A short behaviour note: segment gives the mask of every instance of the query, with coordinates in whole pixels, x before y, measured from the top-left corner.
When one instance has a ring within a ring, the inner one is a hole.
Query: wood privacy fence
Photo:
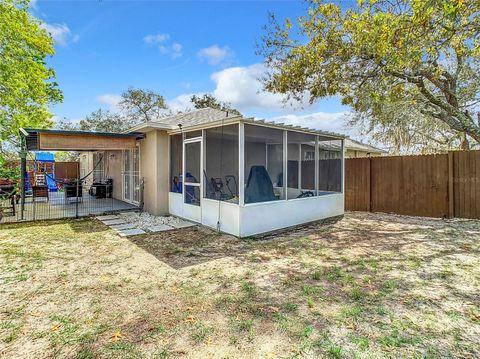
[[[77,178],[79,175],[79,162],[69,161],[71,162],[55,162],[55,177],[59,179],[66,179]],[[35,165],[35,161],[31,160],[27,160],[27,171],[33,171]],[[19,161],[16,161],[12,163],[17,166],[21,166]]]
[[[345,210],[360,211],[383,212],[419,216],[445,218],[480,218],[480,151],[454,151],[447,154],[424,155],[414,156],[397,156],[345,159]]]
[[[56,162],[55,165],[55,174],[56,178],[69,179],[73,178],[77,178],[79,175],[79,162]]]

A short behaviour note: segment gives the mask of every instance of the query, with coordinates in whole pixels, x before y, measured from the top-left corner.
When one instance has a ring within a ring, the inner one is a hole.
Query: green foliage
[[[0,155],[0,179],[8,179],[13,181],[18,182],[20,178],[20,170],[18,166],[12,164]]]
[[[264,80],[266,89],[299,100],[308,92],[311,103],[320,98],[335,95],[341,96],[343,103],[351,106],[366,132],[376,131],[379,138],[393,141],[395,146],[410,145],[422,147],[424,141],[438,141],[448,146],[454,143],[465,143],[462,132],[480,143],[480,127],[478,123],[480,93],[480,0],[466,2],[454,0],[402,0],[393,2],[386,0],[358,1],[357,5],[343,11],[337,4],[318,1],[310,1],[311,6],[306,16],[299,18],[296,24],[288,20],[281,26],[273,15],[259,52],[264,55],[270,71]],[[416,128],[422,129],[421,136],[412,136]],[[435,140],[429,139],[432,134]]]
[[[140,123],[155,120],[167,114],[167,105],[163,96],[150,90],[130,88],[122,94],[122,98],[119,104],[119,112],[111,112],[108,110],[99,109],[90,113],[77,123],[66,121],[59,121],[56,128],[67,130],[120,133],[125,131]]]
[[[75,162],[79,161],[79,152],[69,151],[56,151],[55,153],[54,151],[55,161],[58,162]]]
[[[41,22],[33,17],[28,11],[28,0],[1,0],[0,5],[0,148],[5,147],[5,141],[13,142],[17,147],[19,142],[16,138],[20,127],[30,127],[43,128],[51,126],[51,115],[48,109],[50,104],[62,101],[63,97],[56,82],[54,82],[55,75],[54,71],[46,66],[45,57],[54,55],[53,40],[41,26]]]
[[[160,117],[164,116],[168,107],[167,106],[166,101],[163,96],[153,91],[133,88],[130,88],[121,94],[122,99],[119,104],[124,117],[129,123],[137,123],[146,122],[158,119]]]
[[[78,122],[80,123],[74,123],[66,121],[60,121],[56,124],[59,129],[72,130],[102,132],[107,132],[120,133],[134,126],[139,121],[132,121],[128,118],[123,116],[119,113],[113,113],[107,110],[99,109],[92,112],[83,119]]]
[[[208,108],[207,107],[224,111],[229,112],[230,115],[242,115],[239,111],[231,107],[229,103],[222,102],[217,99],[211,94],[205,94],[201,97],[194,95],[191,97],[191,101],[196,109]]]

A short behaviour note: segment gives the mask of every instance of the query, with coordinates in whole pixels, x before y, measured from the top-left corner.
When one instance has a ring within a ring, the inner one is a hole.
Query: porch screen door
[[[184,201],[183,212],[185,217],[193,220],[199,222],[201,221],[201,209],[200,207],[201,203],[202,181],[202,165],[201,161],[202,157],[202,142],[201,138],[195,138],[184,141],[184,152],[183,189],[183,203]]]

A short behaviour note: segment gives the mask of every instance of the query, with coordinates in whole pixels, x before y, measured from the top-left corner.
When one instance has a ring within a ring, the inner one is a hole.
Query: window
[[[288,131],[287,136],[287,140],[288,144],[287,148],[288,178],[287,182],[288,186],[287,197],[289,199],[310,197],[315,195],[315,152],[316,136],[292,131]]]
[[[318,173],[318,185],[319,195],[326,194],[333,192],[341,192],[342,172],[342,140],[333,140],[320,137],[319,140]]]
[[[210,199],[225,201],[233,203],[238,203],[239,184],[238,180],[239,158],[239,142],[238,125],[235,124],[203,130],[206,137],[204,139],[205,152],[204,183],[204,197]]]
[[[271,201],[285,199],[283,157],[283,131],[281,130],[246,124],[244,127],[244,149],[245,155],[244,159],[245,169],[244,173],[245,179],[245,203],[253,203]]]
[[[170,136],[170,192],[182,193],[182,184],[181,180],[182,172],[182,158],[183,154],[182,139],[182,135],[179,134]]]

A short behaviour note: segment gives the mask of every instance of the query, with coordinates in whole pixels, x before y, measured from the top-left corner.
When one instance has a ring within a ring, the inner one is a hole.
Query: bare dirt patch
[[[84,358],[209,358],[268,358],[479,357],[480,315],[480,221],[447,221],[377,214],[349,213],[341,221],[324,225],[313,225],[261,239],[239,239],[202,228],[190,228],[133,237],[129,239],[121,238],[97,220],[60,221],[0,226],[0,356],[7,358],[40,358],[51,357]]]

